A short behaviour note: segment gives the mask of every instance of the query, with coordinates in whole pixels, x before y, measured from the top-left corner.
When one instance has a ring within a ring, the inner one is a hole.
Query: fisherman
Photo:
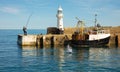
[[[24,25],[23,29],[24,35],[27,35],[27,29]]]

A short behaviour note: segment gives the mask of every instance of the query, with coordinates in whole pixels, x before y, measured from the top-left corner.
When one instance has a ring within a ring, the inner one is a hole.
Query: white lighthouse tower
[[[61,6],[59,6],[56,17],[57,17],[57,26],[60,32],[60,34],[63,33],[64,30],[63,25],[63,8],[62,10]]]

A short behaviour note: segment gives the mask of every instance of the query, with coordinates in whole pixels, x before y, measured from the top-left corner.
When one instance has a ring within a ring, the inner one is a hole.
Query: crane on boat
[[[75,18],[78,20],[76,28],[78,33],[79,33],[83,35],[84,31],[85,26],[84,28],[85,25],[86,24],[77,17]]]

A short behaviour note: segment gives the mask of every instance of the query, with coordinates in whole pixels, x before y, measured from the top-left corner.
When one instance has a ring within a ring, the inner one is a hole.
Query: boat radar
[[[63,25],[63,10],[61,6],[59,6],[56,17],[57,17],[57,26],[60,31],[63,31],[64,30]]]

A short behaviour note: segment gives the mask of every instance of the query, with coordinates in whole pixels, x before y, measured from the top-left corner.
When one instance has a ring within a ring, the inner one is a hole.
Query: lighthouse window
[[[62,11],[58,11],[58,13],[62,13]]]

